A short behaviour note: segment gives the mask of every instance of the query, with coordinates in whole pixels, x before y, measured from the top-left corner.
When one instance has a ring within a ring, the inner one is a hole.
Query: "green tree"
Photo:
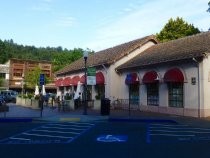
[[[210,0],[208,3],[209,9],[208,7],[207,12],[210,12]]]
[[[174,21],[171,17],[168,22],[160,32],[156,34],[158,40],[161,40],[159,41],[164,42],[177,39],[182,37],[189,36],[195,34],[200,33],[199,29],[194,27],[193,24],[189,24],[186,22],[181,18],[177,17]]]
[[[42,72],[40,68],[38,67],[36,67],[31,71],[26,72],[24,80],[25,82],[26,87],[31,88],[35,88],[36,85],[39,85],[40,87],[39,82],[40,74],[42,74]],[[45,83],[49,83],[49,81],[50,79],[45,76]]]
[[[0,77],[0,87],[4,86],[3,85],[3,81],[4,79]]]

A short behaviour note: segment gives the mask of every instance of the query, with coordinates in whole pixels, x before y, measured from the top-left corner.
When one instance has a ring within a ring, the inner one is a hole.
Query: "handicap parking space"
[[[146,138],[146,142],[149,143],[169,143],[188,142],[198,142],[209,141],[210,143],[210,128],[204,128],[191,126],[187,125],[177,124],[148,124],[147,127]]]
[[[80,136],[85,133],[89,130],[94,127],[95,124],[82,122],[67,122],[63,123],[53,123],[45,124],[36,128],[31,129],[27,131],[22,132],[7,138],[0,140],[0,144],[47,144],[52,143],[69,143],[71,142]]]

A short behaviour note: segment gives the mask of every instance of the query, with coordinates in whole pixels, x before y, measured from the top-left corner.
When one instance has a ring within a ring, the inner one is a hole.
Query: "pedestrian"
[[[40,93],[39,100],[39,106],[41,111],[40,116],[41,118],[42,116],[43,108],[44,100],[44,96],[41,94]]]
[[[55,96],[52,96],[51,101],[52,109],[54,109]]]
[[[57,97],[58,110],[59,112],[61,109],[61,105],[60,96]]]

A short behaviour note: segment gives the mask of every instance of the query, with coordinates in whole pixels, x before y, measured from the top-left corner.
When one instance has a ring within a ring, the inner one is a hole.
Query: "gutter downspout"
[[[192,60],[196,63],[198,75],[198,118],[200,118],[200,76],[199,63],[195,58],[192,58]]]

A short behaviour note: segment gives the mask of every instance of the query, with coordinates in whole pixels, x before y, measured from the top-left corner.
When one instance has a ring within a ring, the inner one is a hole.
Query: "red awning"
[[[67,77],[62,81],[64,87],[65,86],[70,86],[71,82],[71,78],[69,77]]]
[[[85,75],[83,75],[82,77],[81,75],[80,81],[83,85],[85,82]]]
[[[102,72],[97,72],[96,75],[96,84],[104,84],[105,82],[104,76]]]
[[[164,77],[164,81],[167,82],[184,82],[184,78],[183,73],[179,70],[181,69],[175,68],[169,70],[165,73]]]
[[[74,76],[72,79],[72,85],[77,85],[80,80],[80,77],[78,76]]]
[[[144,81],[142,82],[146,84],[151,83],[155,83],[159,81],[158,78],[159,78],[157,72],[155,71],[150,71],[146,73],[145,74],[142,81]]]
[[[61,77],[59,80],[58,78],[55,82],[56,87],[58,87],[62,86],[63,79]]]
[[[138,73],[131,73],[126,75],[125,83],[128,84],[139,84],[139,78],[137,74]]]

